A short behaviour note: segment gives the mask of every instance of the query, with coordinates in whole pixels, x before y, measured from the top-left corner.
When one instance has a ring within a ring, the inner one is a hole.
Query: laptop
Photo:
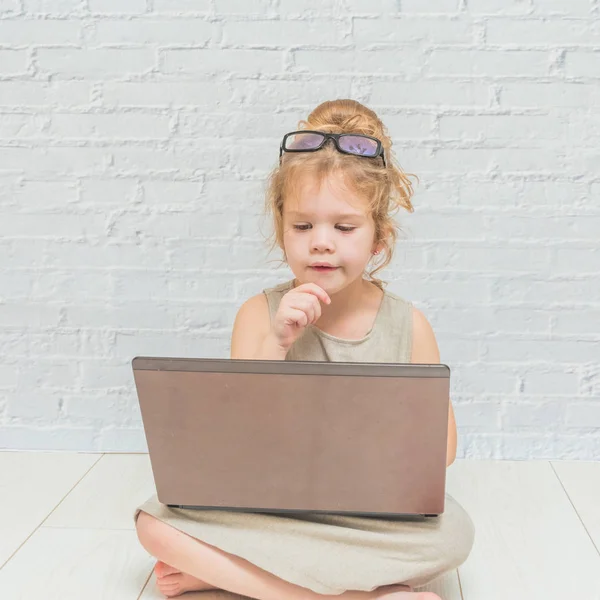
[[[285,513],[327,513],[391,518],[412,515],[435,517],[444,512],[450,369],[445,365],[192,358],[136,357],[131,362],[158,500],[175,508]]]

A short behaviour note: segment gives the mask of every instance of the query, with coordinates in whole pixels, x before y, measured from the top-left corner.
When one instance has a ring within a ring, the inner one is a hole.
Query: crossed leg
[[[195,580],[200,587],[190,589],[222,589],[261,600],[332,600],[332,595],[324,595],[286,581],[262,569],[240,557],[235,556],[195,539],[142,511],[137,518],[136,529],[141,544],[149,553],[184,576],[189,576],[187,582],[193,584]],[[441,600],[439,596],[429,592],[413,593],[408,586],[398,585],[382,586],[373,591],[359,591],[349,590],[333,597],[340,600]],[[174,596],[189,590],[179,589],[174,585],[169,595]]]

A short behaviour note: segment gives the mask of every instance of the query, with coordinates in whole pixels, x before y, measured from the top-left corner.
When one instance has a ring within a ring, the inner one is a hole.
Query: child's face
[[[332,294],[342,289],[353,281],[362,276],[375,248],[374,243],[375,226],[371,215],[367,213],[367,203],[344,185],[341,176],[333,174],[325,178],[321,187],[307,178],[300,188],[297,198],[285,199],[283,217],[284,233],[283,240],[288,263],[295,276],[301,283],[314,282]],[[336,266],[336,270],[318,271],[310,266],[317,262],[326,262]]]

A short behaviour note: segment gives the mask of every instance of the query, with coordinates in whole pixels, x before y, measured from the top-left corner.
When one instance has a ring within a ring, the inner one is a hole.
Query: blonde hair
[[[284,153],[280,165],[275,168],[268,177],[265,203],[266,214],[272,214],[273,233],[269,238],[273,238],[270,251],[279,246],[284,254],[283,262],[287,261],[283,240],[283,216],[284,198],[294,194],[306,176],[312,176],[320,185],[330,173],[340,173],[345,184],[359,196],[369,200],[368,207],[375,224],[375,244],[383,243],[384,249],[376,268],[368,272],[369,280],[383,290],[387,283],[372,276],[391,262],[399,229],[391,214],[402,207],[409,212],[414,212],[410,199],[413,194],[412,185],[407,176],[397,164],[391,152],[392,142],[383,123],[374,112],[355,100],[340,99],[321,103],[311,112],[307,120],[301,120],[298,124],[298,129],[309,129],[332,133],[359,133],[376,137],[382,142],[387,166],[383,166],[381,156],[370,159],[339,153],[331,143],[327,143],[323,148],[315,152]]]

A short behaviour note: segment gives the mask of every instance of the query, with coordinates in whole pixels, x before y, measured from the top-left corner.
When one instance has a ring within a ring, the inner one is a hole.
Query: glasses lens
[[[340,147],[347,152],[359,155],[373,157],[377,155],[377,141],[357,135],[344,135],[339,140]]]
[[[319,134],[311,133],[296,133],[298,134],[291,135],[286,138],[285,147],[286,150],[303,150],[316,148],[322,143],[324,136]]]

